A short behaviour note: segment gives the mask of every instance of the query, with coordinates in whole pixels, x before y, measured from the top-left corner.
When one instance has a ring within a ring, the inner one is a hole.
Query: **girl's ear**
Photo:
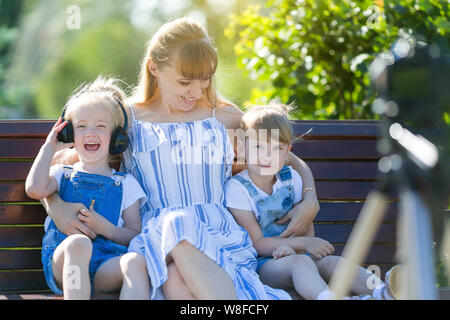
[[[147,62],[147,66],[149,70],[149,71],[156,79],[157,75],[157,67],[156,65],[151,58],[148,58]]]
[[[288,147],[288,152],[291,152],[292,146],[292,144],[289,144]]]

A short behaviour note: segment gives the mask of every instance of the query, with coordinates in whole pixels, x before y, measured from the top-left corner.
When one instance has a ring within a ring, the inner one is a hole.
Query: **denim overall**
[[[293,208],[294,192],[293,185],[287,185],[283,186],[271,195],[261,200],[256,200],[258,192],[252,182],[245,179],[238,175],[232,177],[238,180],[247,190],[252,199],[256,205],[260,216],[258,222],[261,228],[264,237],[271,237],[278,236],[287,228],[287,224],[283,225],[279,225],[275,221],[286,215]],[[288,181],[292,180],[292,175],[289,167],[285,166],[278,173],[281,181]],[[257,270],[258,272],[263,264],[271,259],[270,257],[257,257],[258,265]]]
[[[120,213],[122,198],[122,184],[125,174],[117,171],[114,173],[113,178],[105,176],[81,172],[74,172],[72,167],[64,167],[64,176],[61,178],[59,194],[63,201],[74,203],[82,203],[89,209],[92,200],[95,200],[94,211],[101,215],[114,225],[118,224]],[[56,248],[67,236],[57,229],[52,219],[42,241],[42,259],[44,273],[47,283],[51,290],[57,294],[63,294],[61,290],[56,284],[52,270],[52,258]],[[112,258],[123,254],[127,252],[127,247],[113,242],[99,235],[92,240],[93,248],[91,259],[89,266],[89,271],[92,293],[94,288],[93,282],[96,272],[103,263]]]

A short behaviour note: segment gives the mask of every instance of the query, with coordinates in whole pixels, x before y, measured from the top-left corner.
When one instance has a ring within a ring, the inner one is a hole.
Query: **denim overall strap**
[[[284,231],[287,225],[278,225],[275,221],[283,216],[292,209],[294,194],[293,186],[289,185],[284,185],[271,195],[256,202],[260,216],[259,223],[264,236],[270,237],[273,236],[277,236]],[[285,166],[278,172],[279,179],[283,182],[288,182],[292,180],[292,175],[289,167]]]
[[[125,173],[113,170],[113,179],[116,186],[120,186],[122,182],[125,177]]]
[[[234,176],[232,178],[237,180],[246,188],[250,195],[253,200],[256,201],[255,198],[258,194],[257,190],[256,189],[251,182],[245,179],[238,175]]]
[[[281,181],[284,182],[290,182],[292,179],[292,175],[291,170],[288,166],[284,166],[278,173],[279,176]],[[290,185],[286,186],[292,201],[294,200],[294,189],[291,183]]]
[[[281,181],[287,181],[292,179],[292,176],[290,168],[288,166],[284,166],[278,173],[279,177],[280,177]]]

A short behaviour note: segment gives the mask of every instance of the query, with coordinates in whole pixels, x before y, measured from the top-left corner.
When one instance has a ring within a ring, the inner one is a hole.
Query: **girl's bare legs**
[[[211,299],[218,300],[233,299],[237,299],[236,292],[231,278],[228,273],[203,253],[186,241],[181,241],[171,252],[167,259],[170,263],[172,259],[180,274],[195,297],[202,300]]]
[[[166,299],[171,300],[195,300],[197,299],[189,288],[179,272],[178,271],[174,263],[168,264],[168,277],[167,281],[163,284],[162,289],[164,295]]]
[[[106,293],[111,292],[116,292],[120,290],[120,300],[148,300],[150,292],[150,285],[144,257],[136,253],[128,253],[119,257],[115,257],[102,264],[96,273],[94,281],[95,292],[102,292]]]
[[[352,285],[351,289],[354,293],[359,295],[363,294],[367,294],[372,295],[374,289],[369,289],[368,284],[369,277],[374,276],[374,274],[368,271],[364,268],[360,266],[354,266],[357,268],[356,277]],[[338,263],[343,257],[330,255],[323,258],[315,261],[317,268],[324,280],[328,282],[331,278],[336,269]],[[380,278],[379,283],[383,283]]]
[[[275,259],[270,260],[263,265],[259,272],[260,278],[263,283],[275,288],[287,289],[288,290],[294,287],[297,293],[301,295],[304,299],[313,300],[322,292],[329,289],[326,283],[321,277],[314,261],[306,255],[301,254],[299,255],[292,255],[273,260]]]
[[[92,242],[86,235],[76,234],[68,237],[56,248],[52,260],[52,265],[54,277],[58,287],[63,288],[64,295],[64,299],[71,300],[81,300],[90,299],[91,288],[89,274],[89,267],[92,251]]]

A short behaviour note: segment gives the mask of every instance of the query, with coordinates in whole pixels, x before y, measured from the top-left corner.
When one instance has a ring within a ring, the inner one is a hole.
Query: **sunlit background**
[[[238,105],[242,105],[249,99],[251,89],[261,86],[263,82],[251,79],[244,74],[244,69],[238,68],[233,48],[233,41],[225,37],[224,30],[229,22],[228,18],[230,14],[240,11],[249,1],[244,4],[234,0],[181,0],[171,1],[149,0],[134,0],[124,1],[112,0],[79,1],[43,0],[39,1],[27,0],[0,0],[1,10],[0,48],[1,74],[0,118],[36,118],[53,119],[58,116],[70,92],[83,82],[94,80],[99,73],[117,76],[128,85],[128,91],[136,84],[139,67],[145,44],[158,27],[168,20],[184,16],[189,16],[206,26],[218,50],[220,61],[216,79],[216,84],[222,94]],[[74,20],[78,6],[81,22],[78,27]]]
[[[125,81],[127,93],[136,84],[139,66],[147,40],[166,21],[188,15],[206,27],[218,50],[220,61],[215,83],[222,94],[243,109],[255,104],[264,103],[271,99],[278,99],[285,103],[293,103],[297,106],[290,116],[294,119],[377,119],[371,107],[376,95],[370,84],[368,68],[377,55],[389,49],[396,38],[418,35],[421,40],[439,45],[443,53],[449,53],[450,33],[449,0],[267,0],[41,0],[0,0],[0,119],[39,118],[56,119],[69,94],[81,83],[95,79],[98,74],[113,75]],[[450,117],[447,111],[443,116],[449,124]]]

